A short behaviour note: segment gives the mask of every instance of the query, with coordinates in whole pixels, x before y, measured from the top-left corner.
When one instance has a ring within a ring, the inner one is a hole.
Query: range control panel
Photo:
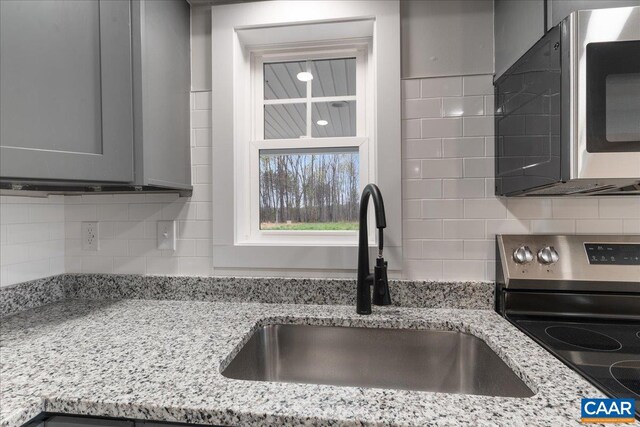
[[[559,289],[591,291],[599,290],[640,292],[640,235],[497,235],[499,259],[496,265],[496,278],[504,281],[507,288],[524,289]]]
[[[585,243],[584,245],[589,264],[628,265],[640,265],[640,244],[599,243]]]

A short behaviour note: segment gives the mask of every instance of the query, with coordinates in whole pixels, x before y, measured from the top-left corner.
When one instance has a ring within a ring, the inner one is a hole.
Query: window
[[[360,193],[364,185],[371,180],[371,172],[367,112],[367,77],[366,62],[369,44],[364,42],[358,45],[334,45],[327,48],[284,50],[259,50],[251,52],[251,76],[253,120],[249,145],[250,197],[245,210],[240,209],[239,218],[245,221],[246,242],[300,243],[311,242],[315,244],[356,243],[357,237]],[[371,238],[376,239],[372,229]]]
[[[402,265],[400,73],[400,16],[398,0],[321,2],[301,0],[282,2],[246,2],[212,8],[212,178],[212,257],[216,274],[279,274],[323,277],[350,274],[357,264],[357,232],[352,221],[362,187],[370,181],[378,184],[384,196],[387,224],[385,232],[385,253],[394,269]],[[370,250],[375,253],[376,232],[370,227]],[[309,72],[314,78],[306,81],[296,78],[300,72]],[[334,74],[339,72],[345,73],[339,82]],[[353,186],[359,190],[354,198]],[[284,76],[279,83],[275,76]]]

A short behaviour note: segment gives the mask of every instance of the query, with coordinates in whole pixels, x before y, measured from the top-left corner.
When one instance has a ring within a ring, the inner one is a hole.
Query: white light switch
[[[176,250],[176,244],[175,221],[157,221],[157,248],[161,250]]]

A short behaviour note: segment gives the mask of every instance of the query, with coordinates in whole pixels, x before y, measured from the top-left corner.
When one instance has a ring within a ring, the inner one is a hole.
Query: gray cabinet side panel
[[[136,116],[136,132],[138,148],[136,152],[140,153],[140,141],[142,144],[142,176],[136,176],[136,182],[148,185],[166,186],[178,188],[189,188],[191,184],[190,117],[190,6],[185,0],[148,1],[142,0],[139,5],[140,19],[140,56],[139,73],[136,77],[139,87],[136,91],[136,111],[142,117]]]
[[[548,12],[549,16],[548,23],[548,29],[556,25],[573,11],[582,10],[621,7],[640,6],[640,0],[548,0]]]
[[[499,77],[544,35],[544,0],[495,0],[495,75]]]

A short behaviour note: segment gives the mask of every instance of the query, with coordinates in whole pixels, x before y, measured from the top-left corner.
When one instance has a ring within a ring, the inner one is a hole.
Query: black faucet
[[[387,263],[383,257],[383,229],[387,227],[383,200],[379,188],[374,184],[367,184],[363,191],[360,202],[359,225],[358,267],[357,278],[357,299],[356,306],[358,314],[371,314],[371,305],[372,301],[370,288],[373,284],[373,305],[391,305],[391,300],[388,286],[387,269]],[[378,244],[378,253],[373,275],[370,273],[368,243],[367,217],[369,197],[373,197],[376,225],[379,233]]]

